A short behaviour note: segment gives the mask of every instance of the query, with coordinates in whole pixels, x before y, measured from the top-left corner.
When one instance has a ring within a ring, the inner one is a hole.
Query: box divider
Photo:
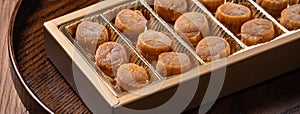
[[[168,26],[168,24],[159,17],[150,7],[144,0],[140,0],[140,1],[145,8],[147,8],[147,10],[151,12],[154,17],[162,23],[162,25],[164,25],[168,31],[170,31],[173,36],[189,51],[193,56],[194,58],[195,56],[196,60],[199,60],[197,61],[201,63],[199,64],[205,64],[206,62],[200,58],[192,48],[185,42],[174,32],[172,28]]]

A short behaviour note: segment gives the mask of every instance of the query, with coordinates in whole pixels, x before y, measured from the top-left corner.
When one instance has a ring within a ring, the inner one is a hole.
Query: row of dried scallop
[[[296,30],[300,28],[300,7],[299,0],[230,0],[225,3],[224,4],[224,0],[199,0],[211,13],[215,14],[215,17],[222,23],[237,36],[241,39],[243,43],[249,46],[267,42],[272,40],[284,32],[288,32],[290,30]],[[265,16],[261,16],[258,12],[262,12]],[[262,20],[261,18],[270,20]],[[227,21],[231,19],[233,21]],[[270,23],[273,22],[273,24]]]
[[[269,0],[256,0],[256,3],[261,7],[267,12],[271,15],[285,27],[289,30],[295,30],[300,28],[300,16],[299,11],[300,13],[300,7],[299,0],[275,0],[277,1]]]

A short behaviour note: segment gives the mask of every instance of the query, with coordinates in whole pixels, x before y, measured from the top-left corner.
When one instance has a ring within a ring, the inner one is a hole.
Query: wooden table
[[[295,113],[300,113],[300,69],[298,69],[278,78],[269,81],[255,86],[237,93],[230,95],[219,100],[216,103],[209,113],[272,113],[282,113],[286,114]],[[0,64],[1,62],[0,71],[0,114],[13,114],[28,113],[22,103],[17,93],[12,81],[7,42],[8,35],[8,28],[12,13],[15,6],[18,0],[0,0],[0,23],[1,27],[0,32]],[[197,108],[187,112],[186,112],[187,113],[197,113]],[[58,109],[56,112],[60,112]]]
[[[9,34],[7,33],[11,16],[15,7],[17,0],[1,0],[0,3],[0,23],[1,27],[0,32],[0,64],[1,62],[0,71],[0,113],[3,114],[17,114],[26,113],[26,109],[23,105],[17,94],[16,90],[12,81],[11,75],[9,56],[8,52],[7,39]]]

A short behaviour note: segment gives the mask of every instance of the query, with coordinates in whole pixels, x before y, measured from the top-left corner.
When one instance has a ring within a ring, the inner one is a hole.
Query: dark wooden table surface
[[[277,113],[289,114],[293,113],[298,114],[300,113],[300,69],[298,69],[271,80],[223,98],[217,101],[216,103],[208,113],[243,113],[241,114],[248,113],[250,114],[255,113],[268,113],[272,114]],[[0,114],[13,114],[28,113],[22,103],[15,89],[11,76],[7,41],[9,37],[8,31],[12,13],[18,0],[0,0],[0,23],[1,27],[0,32],[0,84]],[[52,87],[46,87],[42,84],[39,86],[31,86],[35,91],[40,99],[42,99],[49,108],[58,113],[63,112],[88,112],[88,111],[81,101],[66,83],[58,73],[52,73],[49,78],[54,78],[62,85],[58,85],[56,88]],[[32,23],[33,29],[37,29],[41,27],[43,22],[50,19],[79,8],[81,7],[73,7],[62,4],[69,1],[73,1],[73,4],[79,4],[73,0],[67,0],[61,1],[59,0],[55,1],[63,3],[54,5],[52,4],[47,4],[47,2],[52,3],[56,2],[52,0],[40,0],[46,4],[36,4],[39,5],[49,5],[50,10],[58,9],[62,12],[53,12],[49,17],[44,17],[48,15],[42,15],[43,11],[46,6],[35,9],[40,11],[30,15],[36,18],[31,18],[29,17],[24,19],[24,23],[28,21],[33,21]],[[46,57],[32,56],[31,61],[23,61],[24,62],[33,64],[33,61],[37,61],[36,57],[41,61],[45,61],[45,63],[39,63],[41,64],[50,65],[48,69],[54,70]],[[37,41],[43,41],[42,36],[38,36],[38,34],[42,34],[43,30],[39,30],[31,36],[36,38]],[[34,74],[29,74],[23,77],[27,78],[29,85],[40,78],[34,77],[30,78],[29,76]],[[52,89],[52,92],[40,94],[41,89],[46,89]],[[197,108],[187,112],[186,112],[187,113],[197,113]],[[25,36],[30,33],[22,32],[20,37]],[[63,90],[65,94],[60,94],[60,96],[54,96]],[[82,7],[92,3],[85,0],[87,4],[83,4]],[[42,94],[47,94],[52,97],[43,97]],[[41,51],[41,56],[45,56],[44,50]],[[21,63],[24,58],[18,58]],[[23,42],[28,42],[25,38]],[[23,75],[27,73],[23,71]],[[43,67],[42,66],[36,67],[38,68]],[[36,73],[38,75],[44,75]],[[24,26],[29,26],[25,24]],[[16,53],[21,53],[21,51]],[[27,67],[31,68],[32,66]],[[46,86],[47,82],[45,82]]]

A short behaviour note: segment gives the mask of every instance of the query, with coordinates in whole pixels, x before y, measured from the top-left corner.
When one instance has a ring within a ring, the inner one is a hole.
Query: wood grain
[[[19,98],[13,83],[11,76],[10,70],[10,66],[8,50],[8,46],[7,39],[9,34],[8,33],[9,21],[10,23],[11,16],[15,7],[17,0],[1,0],[0,3],[0,23],[1,27],[0,32],[0,65],[1,63],[0,70],[0,114],[16,114],[27,113],[26,109]]]
[[[89,113],[89,111],[78,96],[75,93],[50,61],[46,55],[44,44],[44,34],[43,23],[57,17],[92,4],[98,2],[98,0],[65,0],[61,1],[49,0],[43,0],[42,2],[39,0],[23,0],[23,4],[21,6],[16,19],[15,24],[14,36],[13,43],[16,60],[19,66],[19,70],[27,84],[30,88],[43,103],[53,111],[56,113]]]
[[[261,84],[259,84],[249,88],[225,97],[218,100],[208,113],[211,114],[224,114],[222,113],[231,114],[299,114],[300,112],[300,73],[300,68],[291,72],[285,74],[280,77],[271,80]],[[199,108],[195,108],[185,113],[190,113],[197,114]]]
[[[56,113],[91,113],[63,78],[47,57],[45,52],[43,36],[44,30],[42,24],[46,21],[95,3],[100,1],[96,0],[24,0],[17,17],[14,29],[13,46],[19,70],[24,80],[30,88],[43,103],[53,111]],[[247,113],[251,114],[262,113],[266,114],[281,113],[285,114],[296,113],[294,114],[300,113],[300,82],[300,69],[299,69],[282,76],[239,92],[220,99],[216,103],[208,113],[219,113],[242,114]],[[0,74],[0,114],[27,113],[16,92],[14,85],[11,80],[11,75],[9,65],[9,58],[7,52],[7,47],[8,29],[11,15],[16,3],[19,0],[0,0],[1,11],[0,24],[2,27],[0,30],[0,61],[1,65]],[[198,112],[197,108],[183,113],[196,113]]]

